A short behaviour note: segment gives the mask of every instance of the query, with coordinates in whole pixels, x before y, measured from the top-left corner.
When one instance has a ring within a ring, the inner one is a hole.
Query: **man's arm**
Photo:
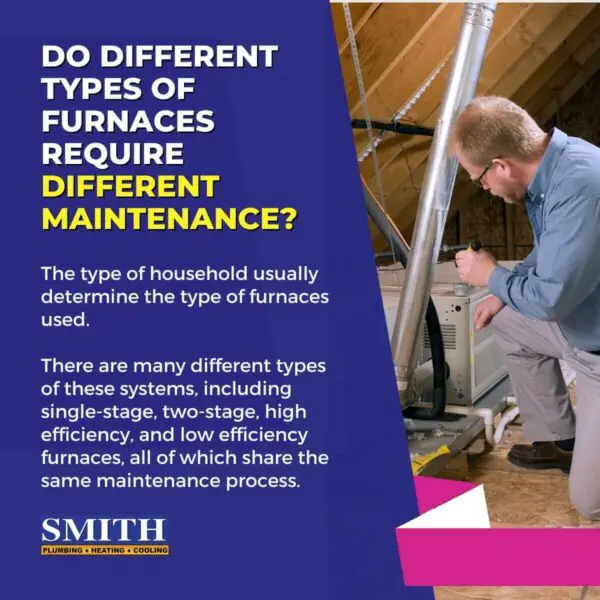
[[[522,262],[518,264],[513,268],[511,272],[516,275],[527,275],[530,269],[537,267],[537,257],[538,249],[537,244],[538,243],[534,242],[534,246],[531,252]]]
[[[528,316],[549,321],[559,320],[569,315],[600,283],[600,198],[580,195],[570,195],[563,198],[550,207],[546,216],[545,231],[540,240],[535,268],[529,268],[525,274],[517,274],[501,267],[496,267],[489,280],[490,291],[514,309]]]

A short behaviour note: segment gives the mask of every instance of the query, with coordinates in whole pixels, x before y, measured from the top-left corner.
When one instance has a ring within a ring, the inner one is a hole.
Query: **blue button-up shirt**
[[[526,205],[534,236],[534,250],[513,272],[498,265],[490,277],[489,288],[492,293],[520,313],[541,320],[557,322],[567,339],[572,345],[588,351],[600,350],[600,148],[578,138],[570,137],[555,128],[534,179],[527,189]]]

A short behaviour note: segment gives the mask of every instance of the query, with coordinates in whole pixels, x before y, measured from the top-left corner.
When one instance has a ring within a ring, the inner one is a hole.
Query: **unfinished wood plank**
[[[417,93],[423,84],[434,72],[452,53],[459,31],[461,18],[464,10],[463,5],[450,3],[442,5],[426,28],[420,32],[418,39],[409,52],[399,56],[389,73],[389,77],[380,86],[380,92],[382,100],[396,111],[413,96]]]
[[[555,73],[554,77],[543,86],[538,91],[525,107],[532,115],[539,115],[539,121],[542,121],[543,108],[547,107],[551,110],[550,116],[553,114],[562,106],[560,93],[575,77],[581,69],[581,66],[571,54],[560,69]]]
[[[461,586],[445,587],[439,586],[434,588],[435,592],[435,600],[561,600],[581,600],[582,587],[513,587],[509,586],[495,587],[467,587]],[[518,528],[520,524],[515,523],[507,525],[492,524],[492,528],[507,527]],[[587,594],[584,600],[598,600],[597,596]]]
[[[564,7],[557,16],[553,11],[548,12],[558,18],[548,24],[548,14],[544,20],[536,21],[537,32],[542,25],[547,25],[541,33],[530,45],[530,50],[517,61],[514,68],[505,69],[505,74],[491,90],[482,90],[481,93],[489,93],[508,96],[514,94],[525,81],[527,76],[532,74],[532,69],[537,65],[537,69],[544,62],[543,57],[547,57],[553,51],[567,38],[569,33],[575,30],[590,14],[594,8],[594,5],[577,4]],[[403,228],[409,226],[414,220],[416,213],[416,207],[409,206],[406,197],[402,200],[395,197],[400,195],[395,192],[389,193],[392,215]],[[415,162],[426,161],[428,155],[424,154],[418,157],[414,157]],[[398,173],[402,171],[401,166],[396,166],[394,170]],[[531,41],[530,32],[527,38]],[[529,13],[529,16],[539,13]],[[386,171],[389,175],[390,168]]]
[[[594,74],[600,70],[600,51],[597,51],[583,66],[579,68],[573,76],[561,90],[557,93],[557,103],[561,106],[568,102]],[[547,121],[555,111],[554,105],[550,102],[540,110],[540,121]]]
[[[568,478],[558,470],[550,470],[543,472],[518,472],[478,470],[475,463],[472,473],[472,482],[485,484],[490,519],[493,523],[504,524],[510,523],[528,527],[573,527],[578,525],[578,516],[576,510],[570,504],[568,489]]]
[[[447,78],[450,67],[450,58],[458,37],[462,7],[461,12],[451,36],[449,47],[444,46],[445,54],[441,54],[439,60],[431,66],[431,59],[436,57],[435,51],[436,43],[431,41],[433,50],[428,46],[426,58],[421,57],[420,61],[428,66],[427,76],[416,84],[412,83],[408,87],[411,94],[398,92],[396,98],[381,90],[380,95],[389,104],[396,103],[395,112],[414,95],[442,63],[447,62],[444,68],[412,109],[407,113],[405,121],[421,124],[423,115],[430,117],[433,112],[437,113],[447,82]],[[489,39],[487,53],[490,54],[525,16],[532,10],[532,5],[522,4],[499,4]],[[402,148],[390,145],[381,154],[383,163],[390,165],[401,154]],[[386,176],[385,187],[390,194],[395,186],[388,183],[387,178],[397,185],[401,182],[402,173]],[[407,72],[401,77],[390,77],[388,82],[395,82],[397,90],[406,90],[404,79],[410,72],[410,64]],[[373,172],[367,164],[361,171],[368,180],[373,176]],[[423,113],[419,107],[426,106]],[[413,161],[417,167],[420,161]],[[357,149],[360,153],[361,146],[357,145]],[[427,148],[425,156],[429,153]]]
[[[557,110],[569,101],[594,74],[600,70],[600,41],[596,40],[596,53],[582,66],[570,55],[559,71],[541,88],[533,99],[525,108],[542,124],[548,121]],[[456,210],[462,210],[478,190],[472,186],[457,183],[449,216]],[[396,219],[405,235],[408,235],[414,225],[417,207],[413,205],[407,207]],[[588,50],[594,42],[595,35],[582,42]]]
[[[438,8],[439,4],[409,4],[383,3],[367,21],[364,26],[356,37],[365,89],[371,89],[388,67],[390,63],[405,47],[415,43],[414,39],[422,27]],[[346,87],[347,98],[349,107],[355,107],[361,102],[350,48],[347,48],[339,58]]]
[[[564,41],[548,59],[524,84],[513,96],[512,100],[520,106],[525,106],[542,86],[553,77],[556,72],[560,69],[569,57],[569,53],[564,50]]]
[[[383,81],[396,71],[397,65],[405,63],[407,58],[411,61],[411,66],[415,71],[415,63],[419,65],[418,71],[422,71],[422,65],[417,61],[410,57],[414,48],[428,42],[431,37],[430,31],[434,24],[441,24],[445,27],[447,22],[446,15],[448,12],[447,5],[443,4],[437,7],[429,17],[415,33],[409,43],[404,46],[389,63],[380,76],[367,87],[366,94],[368,99],[376,88],[381,91],[381,85]],[[351,115],[360,105],[360,100],[351,111]],[[385,104],[387,99],[383,99]],[[377,107],[373,108],[377,111]]]
[[[553,53],[579,26],[587,20],[595,5],[590,3],[575,3],[567,6],[538,38],[512,67],[505,72],[501,80],[495,85],[494,94],[511,98]],[[585,27],[578,35],[590,34],[593,29],[589,30]]]
[[[385,209],[388,207],[381,203],[376,191],[369,187],[363,178],[361,176],[361,182],[365,191],[380,207],[385,213],[385,214],[389,216],[389,212]],[[388,219],[390,225],[401,239],[405,245],[409,245],[408,244],[402,233],[391,219]],[[381,251],[381,249],[378,249],[377,252]]]
[[[346,47],[348,43],[348,35],[343,6],[343,3],[332,3],[330,6],[338,50],[343,46]],[[361,21],[365,20],[365,16],[372,13],[379,3],[350,3],[350,11],[353,25],[356,33]]]
[[[541,124],[545,123],[556,110],[566,102],[558,99],[556,90],[549,96],[550,91],[560,81],[565,82],[567,78],[577,70],[573,61],[567,73],[557,76],[556,74],[569,60],[578,62],[573,56],[584,57],[600,48],[600,11],[597,7],[574,31],[560,47],[536,72],[533,78],[535,82],[535,93],[539,92],[539,97],[548,102],[549,106],[547,110],[533,114]],[[474,192],[473,187],[457,184],[455,191],[455,200],[451,208],[460,210],[472,197]],[[535,100],[532,100],[532,88],[527,81],[524,91],[520,89],[512,99],[529,110],[535,110]],[[562,54],[566,48],[570,48],[571,54],[567,53]],[[591,28],[596,28],[590,36],[589,33]],[[404,218],[410,219],[411,215],[407,213]],[[559,52],[560,60],[556,61]]]
[[[508,21],[503,28],[496,30],[492,26],[492,31],[496,33],[494,38],[490,35],[487,52],[482,71],[482,75],[489,61],[494,65],[498,63],[503,64],[505,69],[518,58],[523,47],[512,42],[507,44],[506,39],[519,38],[523,21],[531,24],[536,23],[539,16],[539,5],[530,7],[519,5],[500,5],[497,18],[504,14],[504,19]],[[437,78],[420,100],[407,115],[408,119],[431,127],[435,127],[443,94],[447,86],[447,79],[449,72],[449,65],[441,77]],[[402,184],[409,174],[403,161],[392,159],[387,168],[383,171],[384,189],[393,198],[395,188]],[[413,157],[414,170],[427,158],[429,153],[429,148]],[[553,14],[558,10],[553,4],[549,11]],[[404,206],[397,206],[397,213]],[[502,8],[506,9],[500,14]]]
[[[355,37],[356,37],[368,20],[380,6],[380,3],[373,3],[368,5],[363,14],[358,18],[356,22],[353,21],[353,25],[354,33]],[[341,55],[348,47],[350,43],[350,39],[346,33],[346,38],[339,47],[339,54]],[[356,5],[352,4],[351,8]],[[347,32],[347,26],[346,29]]]
[[[524,55],[538,57],[538,64],[543,61],[545,57],[537,56],[536,43],[543,34],[557,22],[557,17],[564,15],[568,5],[563,3],[544,4],[535,4],[528,13],[502,41],[495,53],[489,53],[485,60],[478,83],[478,91],[493,89],[508,72]],[[563,40],[571,29],[567,29],[560,40]]]
[[[563,40],[546,60],[521,86],[512,96],[513,101],[522,106],[526,104],[540,87],[545,84],[564,63],[570,55],[578,51],[583,44],[587,46],[586,41],[600,26],[600,7],[596,5],[592,11],[572,32],[564,41]]]
[[[485,58],[482,66],[477,93],[490,88],[497,80],[500,75],[514,63],[551,21],[550,15],[556,15],[565,4],[555,4],[505,5],[499,4],[497,14],[488,41]],[[450,70],[449,64],[442,78],[438,78],[422,98],[406,116],[416,122],[434,126],[438,117],[439,106],[447,85],[447,80]]]
[[[573,57],[580,65],[584,65],[596,52],[598,48],[600,36],[600,14],[597,23],[599,27],[590,35],[586,37],[583,44],[572,52]]]
[[[568,55],[559,69],[554,73],[553,77],[545,82],[528,101],[525,106],[532,114],[536,115],[542,124],[578,90],[577,86],[579,81],[583,81],[579,87],[594,74],[593,64],[587,65],[600,48],[600,27],[592,35],[583,40],[581,45],[572,54]],[[569,91],[561,92],[572,81],[570,88],[574,90],[569,96]],[[588,65],[585,71],[584,66]],[[591,74],[588,72],[592,69]]]

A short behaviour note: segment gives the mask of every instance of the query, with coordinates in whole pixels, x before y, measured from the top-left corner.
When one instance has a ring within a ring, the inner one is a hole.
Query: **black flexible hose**
[[[371,128],[383,131],[392,131],[399,134],[418,135],[433,137],[434,133],[434,129],[396,122],[389,122],[371,121]],[[351,122],[353,129],[367,129],[368,127],[367,121],[362,119],[355,119]]]
[[[430,296],[428,303],[425,318],[430,340],[434,379],[434,386],[432,404],[431,408],[411,407],[404,410],[404,414],[409,417],[430,420],[438,418],[444,414],[446,403],[446,381],[449,374],[445,359],[445,354],[440,323],[435,306]],[[383,236],[391,242],[396,255],[404,267],[407,268],[409,248],[378,203],[365,191],[364,195],[368,213]]]

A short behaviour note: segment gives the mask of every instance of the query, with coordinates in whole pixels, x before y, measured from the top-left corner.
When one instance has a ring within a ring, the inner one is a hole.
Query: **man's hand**
[[[477,305],[474,312],[474,323],[477,330],[481,329],[487,326],[492,319],[505,305],[503,301],[494,296],[490,296]]]
[[[497,262],[493,256],[486,251],[482,250],[478,251],[467,250],[456,253],[456,262],[460,278],[467,283],[479,287],[487,287],[489,279],[497,264]]]

